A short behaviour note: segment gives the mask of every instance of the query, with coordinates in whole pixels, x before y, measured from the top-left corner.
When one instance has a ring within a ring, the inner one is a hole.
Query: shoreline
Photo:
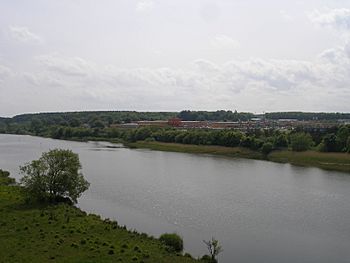
[[[0,253],[0,262],[7,262],[92,262],[138,262],[183,263],[206,262],[200,259],[193,258],[190,254],[183,252],[178,253],[165,245],[161,240],[145,233],[138,232],[107,218],[103,219],[100,215],[89,214],[77,207],[63,203],[52,204],[46,203],[36,203],[28,202],[26,193],[22,187],[6,180],[0,176],[0,235],[7,238],[0,239],[0,244],[3,249]]]
[[[53,138],[28,134],[6,134],[9,135],[25,135],[44,138],[77,142],[83,142],[96,141],[107,142],[115,144],[121,144],[127,148],[134,149],[147,149],[161,151],[186,153],[197,154],[207,154],[225,156],[231,158],[244,158],[258,160],[262,160],[280,163],[287,163],[298,166],[307,167],[315,167],[325,170],[341,172],[350,174],[350,153],[326,152],[320,152],[311,150],[307,151],[299,152],[287,150],[275,150],[267,155],[262,154],[261,152],[242,147],[232,147],[209,145],[197,145],[189,144],[169,143],[153,141],[146,141],[128,142],[118,139],[103,138],[94,137],[57,139]]]
[[[176,152],[196,154],[208,154],[224,156],[234,158],[243,158],[268,161],[280,163],[287,163],[298,166],[309,167],[315,167],[326,170],[342,172],[350,174],[350,154],[346,153],[332,153],[328,152],[326,153],[314,151],[296,152],[285,150],[277,150],[273,151],[267,155],[264,155],[260,152],[241,147],[232,147],[200,145],[182,144],[173,143],[153,142],[139,141],[132,143],[124,143],[122,144],[129,148],[139,149],[147,149],[161,151]]]

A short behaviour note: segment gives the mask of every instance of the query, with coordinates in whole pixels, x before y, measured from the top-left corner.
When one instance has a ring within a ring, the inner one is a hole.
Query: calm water
[[[221,241],[224,251],[219,258],[221,262],[267,262],[271,263],[292,262],[324,263],[337,262],[350,262],[350,176],[342,173],[324,171],[314,168],[302,168],[284,164],[242,159],[228,159],[219,157],[118,148],[110,148],[108,143],[99,142],[83,143],[63,141],[26,136],[0,135],[0,167],[10,171],[13,177],[19,178],[19,165],[39,157],[43,151],[55,148],[70,149],[79,154],[83,168],[83,173],[91,184],[90,189],[79,199],[79,206],[84,210],[115,219],[121,224],[157,236],[164,232],[177,232],[184,238],[186,251],[196,256],[206,253],[206,249],[202,240],[214,237]]]

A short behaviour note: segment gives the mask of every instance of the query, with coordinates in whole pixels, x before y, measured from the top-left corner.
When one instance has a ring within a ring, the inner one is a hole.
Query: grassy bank
[[[327,152],[327,153],[312,151],[300,152],[296,152],[290,151],[284,150],[286,151],[275,151],[269,154],[268,159],[275,162],[290,163],[295,165],[306,166],[318,167],[323,169],[330,170],[345,172],[350,173],[350,154],[344,153],[333,153]]]
[[[156,238],[130,231],[114,222],[107,220],[102,220],[99,216],[89,215],[75,207],[66,204],[52,205],[27,204],[25,191],[20,187],[7,185],[0,179],[0,262],[82,262],[86,263],[99,262],[184,262],[190,263],[199,261],[172,252]]]
[[[240,147],[226,147],[222,146],[200,145],[194,145],[173,143],[153,142],[140,141],[132,143],[124,143],[125,146],[132,148],[143,148],[161,151],[167,151],[188,153],[201,154],[205,154],[222,155],[232,157],[242,158],[257,159],[264,159],[264,156],[260,152],[249,150],[251,149]]]
[[[145,148],[154,150],[165,151],[192,153],[221,155],[225,156],[241,158],[260,159],[283,163],[290,163],[296,165],[318,167],[324,169],[345,172],[350,173],[350,154],[344,153],[323,153],[314,151],[296,152],[284,150],[285,151],[274,151],[265,157],[262,153],[245,148],[239,147],[208,146],[204,145],[191,145],[171,143],[154,142],[138,141],[140,142],[129,143],[125,145],[132,148]]]

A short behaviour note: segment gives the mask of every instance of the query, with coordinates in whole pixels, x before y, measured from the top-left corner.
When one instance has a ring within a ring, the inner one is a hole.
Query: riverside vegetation
[[[101,219],[98,215],[88,214],[73,206],[71,201],[75,202],[80,193],[87,189],[88,183],[80,177],[80,183],[72,188],[72,182],[61,180],[68,171],[73,176],[82,174],[77,174],[80,164],[76,154],[63,150],[53,150],[44,154],[41,158],[26,165],[22,170],[28,176],[22,180],[23,186],[18,185],[13,178],[9,177],[9,172],[0,170],[0,237],[0,262],[148,262],[218,262],[205,255],[201,260],[194,259],[188,254],[182,255],[182,240],[177,234],[163,234],[160,239],[130,230],[114,221],[107,219]],[[33,194],[33,187],[40,188],[45,180],[47,184],[42,192]],[[70,159],[69,163],[64,166],[55,162],[66,158]],[[60,184],[59,191],[51,191],[50,187],[54,185],[58,187],[56,183]],[[51,185],[53,179],[59,180]]]
[[[248,120],[255,115],[248,113],[241,113],[228,111],[200,112],[183,111],[179,113],[169,112],[149,113],[135,112],[91,112],[51,113],[19,115],[12,118],[0,119],[0,132],[6,133],[27,134],[61,139],[85,141],[90,140],[104,140],[114,142],[123,142],[126,146],[148,148],[158,150],[197,153],[206,153],[256,159],[263,159],[273,161],[291,163],[296,165],[313,166],[331,170],[350,172],[350,125],[340,125],[325,129],[305,129],[301,127],[291,131],[267,130],[256,129],[243,132],[228,130],[192,129],[183,130],[169,127],[143,127],[135,129],[113,128],[111,124],[141,120],[164,120],[171,117],[179,117],[185,120],[226,120],[230,121],[243,120]],[[312,113],[292,112],[290,113],[266,113],[265,117],[270,119],[287,118],[293,118],[303,120],[311,120],[317,118],[327,121],[345,118],[350,118],[350,114],[332,113]]]

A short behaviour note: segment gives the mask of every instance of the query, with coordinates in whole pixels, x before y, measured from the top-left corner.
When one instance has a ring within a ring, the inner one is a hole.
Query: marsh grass
[[[206,146],[208,145],[192,145],[172,143],[155,142],[137,141],[139,142],[125,144],[131,148],[144,148],[153,150],[164,151],[179,152],[197,154],[206,154],[219,155],[237,158],[243,158],[265,160],[282,163],[290,163],[294,165],[316,167],[328,170],[338,171],[350,173],[350,153],[337,153],[310,151],[300,152],[296,152],[288,150],[281,150],[273,151],[267,155],[242,147]]]

